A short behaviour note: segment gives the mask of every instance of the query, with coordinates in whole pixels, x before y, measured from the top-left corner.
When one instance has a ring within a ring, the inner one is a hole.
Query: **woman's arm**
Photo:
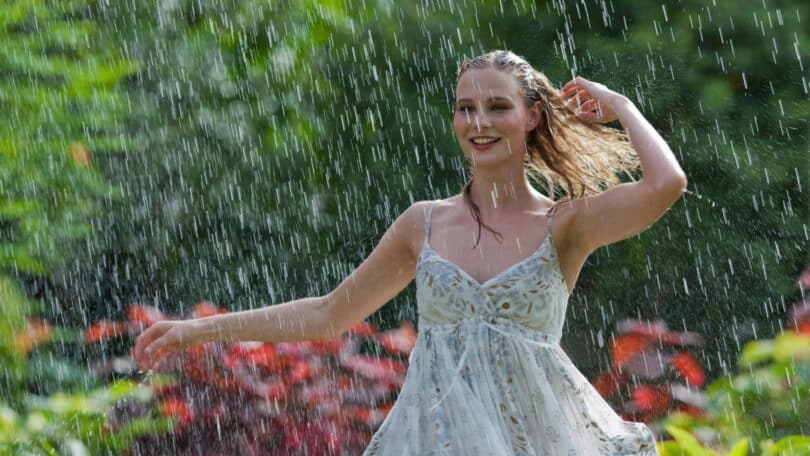
[[[675,188],[681,190],[686,189],[687,179],[669,146],[656,130],[643,116],[636,106],[627,98],[623,96],[614,101],[613,108],[617,115],[620,123],[628,135],[641,163],[643,172],[642,179],[658,188]]]
[[[605,107],[603,121],[616,117],[626,131],[642,165],[642,177],[639,181],[620,184],[598,194],[572,200],[559,208],[573,211],[569,237],[582,252],[589,253],[602,246],[628,238],[645,230],[664,214],[681,196],[687,185],[687,178],[666,142],[629,99],[608,89],[604,85],[577,78],[566,85],[564,93],[576,94],[578,90],[585,90],[583,108],[587,111],[594,108],[599,101]],[[585,116],[593,117],[599,115],[585,112]]]
[[[411,241],[418,225],[418,212],[423,203],[416,203],[404,212],[388,229],[377,246],[363,263],[327,296],[305,298],[263,308],[207,317],[193,320],[161,321],[154,324],[137,338],[132,354],[142,368],[153,365],[168,353],[211,341],[258,341],[273,342],[330,339],[338,336],[368,316],[405,288],[415,275],[415,261]]]
[[[333,337],[326,331],[329,316],[324,314],[324,297],[307,297],[263,308],[219,315],[193,320],[192,336],[197,343],[216,341],[234,341],[238,340],[271,342],[311,340]]]

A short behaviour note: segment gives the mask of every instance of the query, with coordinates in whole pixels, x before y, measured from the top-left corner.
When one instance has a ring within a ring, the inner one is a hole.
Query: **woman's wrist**
[[[188,332],[191,339],[195,344],[200,344],[213,341],[213,332],[210,317],[206,317],[189,320],[187,321],[188,325]]]
[[[638,109],[630,99],[623,95],[617,95],[613,102],[611,103],[611,107],[617,116],[620,123],[624,125],[626,120],[637,115],[641,115]]]
[[[619,110],[626,109],[634,107],[634,105],[631,100],[624,95],[618,93],[613,96],[609,104],[612,109],[619,114]]]

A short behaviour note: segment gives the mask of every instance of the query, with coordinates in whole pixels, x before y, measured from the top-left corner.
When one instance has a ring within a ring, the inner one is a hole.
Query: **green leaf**
[[[757,340],[748,342],[743,348],[738,359],[738,367],[745,368],[772,359],[776,345],[774,341],[769,339]]]
[[[686,453],[690,456],[713,456],[718,454],[714,451],[703,448],[702,446],[694,436],[686,430],[676,426],[669,425],[664,427],[671,436],[678,442]]]
[[[772,444],[767,448],[771,455],[772,454],[782,456],[805,456],[810,455],[810,436],[796,435],[792,435],[783,438]]]
[[[788,361],[793,361],[800,358],[806,360],[810,360],[810,335],[797,333],[792,331],[785,331],[776,336],[775,341],[775,345],[773,355],[776,360],[781,362]]]
[[[747,456],[749,448],[748,438],[743,438],[738,441],[731,449],[727,454],[727,456]]]

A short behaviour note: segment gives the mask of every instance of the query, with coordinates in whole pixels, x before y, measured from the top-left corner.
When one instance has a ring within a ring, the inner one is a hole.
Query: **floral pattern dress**
[[[551,212],[547,218],[547,235],[540,247],[529,256],[485,282],[479,282],[459,267],[438,255],[429,244],[430,220],[435,201],[427,210],[424,242],[417,264],[416,277],[419,330],[404,383],[397,400],[364,451],[363,456],[382,455],[657,455],[655,436],[646,424],[623,420],[590,384],[559,345],[565,318],[569,293],[560,269],[551,231]]]

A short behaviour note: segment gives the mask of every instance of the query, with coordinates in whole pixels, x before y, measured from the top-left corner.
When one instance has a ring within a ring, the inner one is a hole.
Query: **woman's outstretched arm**
[[[210,341],[255,341],[276,342],[327,339],[336,337],[367,317],[405,288],[415,275],[415,260],[411,243],[422,203],[416,203],[404,212],[388,229],[376,247],[364,262],[327,296],[310,297],[257,309],[231,313],[190,320],[159,321],[146,330],[137,338],[133,351],[133,355],[141,368],[152,366],[168,353]]]

